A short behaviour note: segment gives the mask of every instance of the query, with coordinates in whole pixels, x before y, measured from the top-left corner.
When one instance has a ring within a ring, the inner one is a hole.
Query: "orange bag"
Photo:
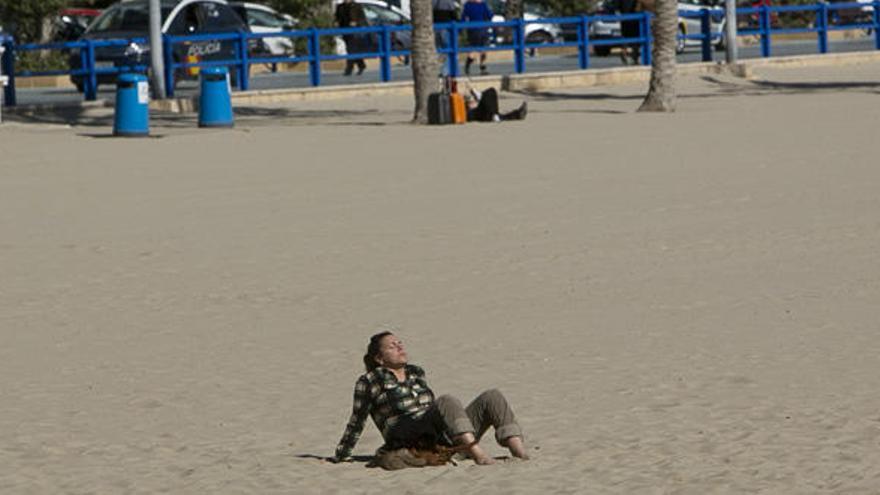
[[[450,102],[450,106],[453,124],[464,124],[467,120],[467,112],[464,97],[462,94],[455,92],[449,94]]]

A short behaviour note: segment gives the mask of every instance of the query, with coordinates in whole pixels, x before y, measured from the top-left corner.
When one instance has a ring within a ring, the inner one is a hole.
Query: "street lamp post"
[[[725,36],[726,58],[726,62],[729,66],[735,64],[738,58],[737,45],[737,28],[736,5],[736,0],[725,0]]]
[[[162,22],[161,13],[161,0],[150,0],[149,7],[149,20],[151,65],[152,71],[152,85],[154,93],[154,97],[158,99],[164,99],[166,95],[165,86],[162,40],[161,26]]]

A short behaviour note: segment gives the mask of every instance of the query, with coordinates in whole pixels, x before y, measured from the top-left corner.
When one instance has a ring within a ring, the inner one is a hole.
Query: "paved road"
[[[304,72],[281,72],[254,75],[251,79],[251,89],[275,89],[305,87],[310,85],[308,74]],[[82,99],[81,95],[72,89],[19,89],[17,93],[19,104],[73,103]],[[528,73],[574,70],[578,70],[578,61],[576,55],[538,55],[526,58],[526,69]],[[814,54],[818,52],[818,43],[814,41],[777,41],[772,44],[772,55],[779,56]],[[366,70],[362,76],[344,76],[338,71],[322,73],[322,85],[337,85],[376,82],[380,80],[379,72],[375,70]],[[830,42],[830,53],[836,53],[875,50],[873,38],[867,37],[858,39],[834,41]],[[618,67],[622,65],[619,57],[613,55],[606,57],[591,56],[591,68],[601,68]],[[489,73],[499,75],[506,75],[514,73],[512,60],[489,64]],[[689,47],[678,59],[679,63],[700,62],[701,58],[699,47]],[[392,80],[399,81],[411,79],[410,67],[401,65],[394,65],[392,71]],[[197,83],[193,81],[182,82],[175,95],[194,95],[197,91]],[[756,45],[739,48],[739,56],[744,59],[760,57],[760,48]],[[99,98],[110,100],[114,99],[114,87],[102,85]],[[713,52],[716,60],[723,60],[725,52]]]

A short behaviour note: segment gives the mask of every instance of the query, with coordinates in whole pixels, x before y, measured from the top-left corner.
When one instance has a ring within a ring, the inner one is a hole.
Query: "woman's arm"
[[[342,437],[336,447],[335,456],[335,461],[343,461],[349,459],[352,451],[358,441],[363,429],[371,407],[371,402],[369,394],[369,383],[365,376],[361,376],[355,385],[352,412]]]

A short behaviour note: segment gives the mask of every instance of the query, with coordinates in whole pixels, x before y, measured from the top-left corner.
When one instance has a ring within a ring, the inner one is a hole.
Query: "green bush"
[[[18,52],[15,61],[16,72],[23,71],[38,71],[69,70],[69,63],[66,54],[59,51],[49,50],[42,50],[40,51],[32,51]]]

